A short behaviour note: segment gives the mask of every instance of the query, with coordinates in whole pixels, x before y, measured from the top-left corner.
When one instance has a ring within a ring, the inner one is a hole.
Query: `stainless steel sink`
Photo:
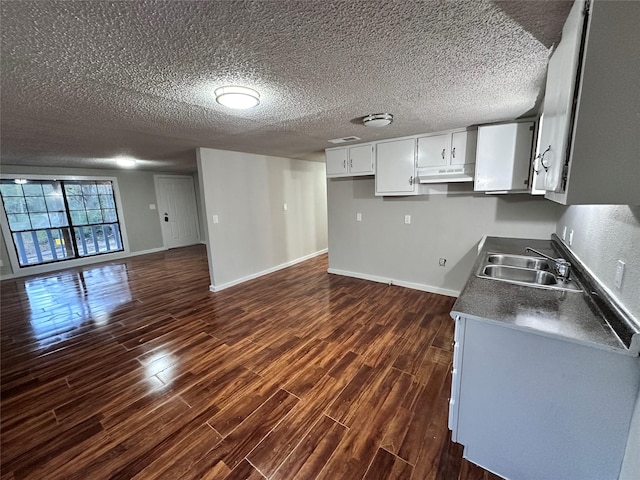
[[[486,265],[483,270],[483,275],[491,278],[515,282],[521,282],[542,285],[554,285],[558,283],[556,276],[548,271],[526,268],[492,265]]]
[[[480,264],[477,274],[478,277],[489,278],[494,280],[533,287],[566,291],[572,291],[579,292],[583,290],[573,279],[567,281],[554,274],[555,268],[550,262],[543,258],[519,255],[488,253]]]
[[[500,265],[547,271],[552,270],[552,268],[547,260],[542,258],[533,257],[518,255],[490,254],[487,259],[487,263],[496,265]]]

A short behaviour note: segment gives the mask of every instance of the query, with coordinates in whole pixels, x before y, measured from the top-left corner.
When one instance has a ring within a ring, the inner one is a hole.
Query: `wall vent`
[[[360,138],[356,136],[348,136],[350,137],[346,137],[328,140],[328,142],[334,144],[338,144],[355,141],[360,140]]]

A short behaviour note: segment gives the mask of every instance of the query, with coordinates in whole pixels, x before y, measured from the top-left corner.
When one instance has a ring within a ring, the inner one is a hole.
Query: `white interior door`
[[[166,248],[175,248],[200,243],[197,211],[193,181],[192,177],[184,176],[156,176],[156,191],[164,244]]]

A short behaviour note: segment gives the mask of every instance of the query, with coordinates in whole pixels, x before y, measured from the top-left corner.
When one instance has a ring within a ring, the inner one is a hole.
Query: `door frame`
[[[164,219],[160,208],[159,187],[159,178],[185,179],[190,179],[193,189],[194,196],[195,220],[198,239],[197,243],[202,243],[202,236],[200,230],[200,218],[198,208],[198,201],[193,176],[189,175],[163,174],[154,174],[154,184],[156,199],[156,209],[158,214],[163,242],[163,246],[165,250],[169,249],[168,242],[166,236],[165,229],[162,224]]]

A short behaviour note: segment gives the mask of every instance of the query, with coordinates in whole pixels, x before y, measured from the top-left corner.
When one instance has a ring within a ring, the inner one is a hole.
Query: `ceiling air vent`
[[[328,142],[334,144],[338,144],[355,141],[360,140],[360,138],[356,136],[348,136],[350,137],[346,137],[328,140]]]

